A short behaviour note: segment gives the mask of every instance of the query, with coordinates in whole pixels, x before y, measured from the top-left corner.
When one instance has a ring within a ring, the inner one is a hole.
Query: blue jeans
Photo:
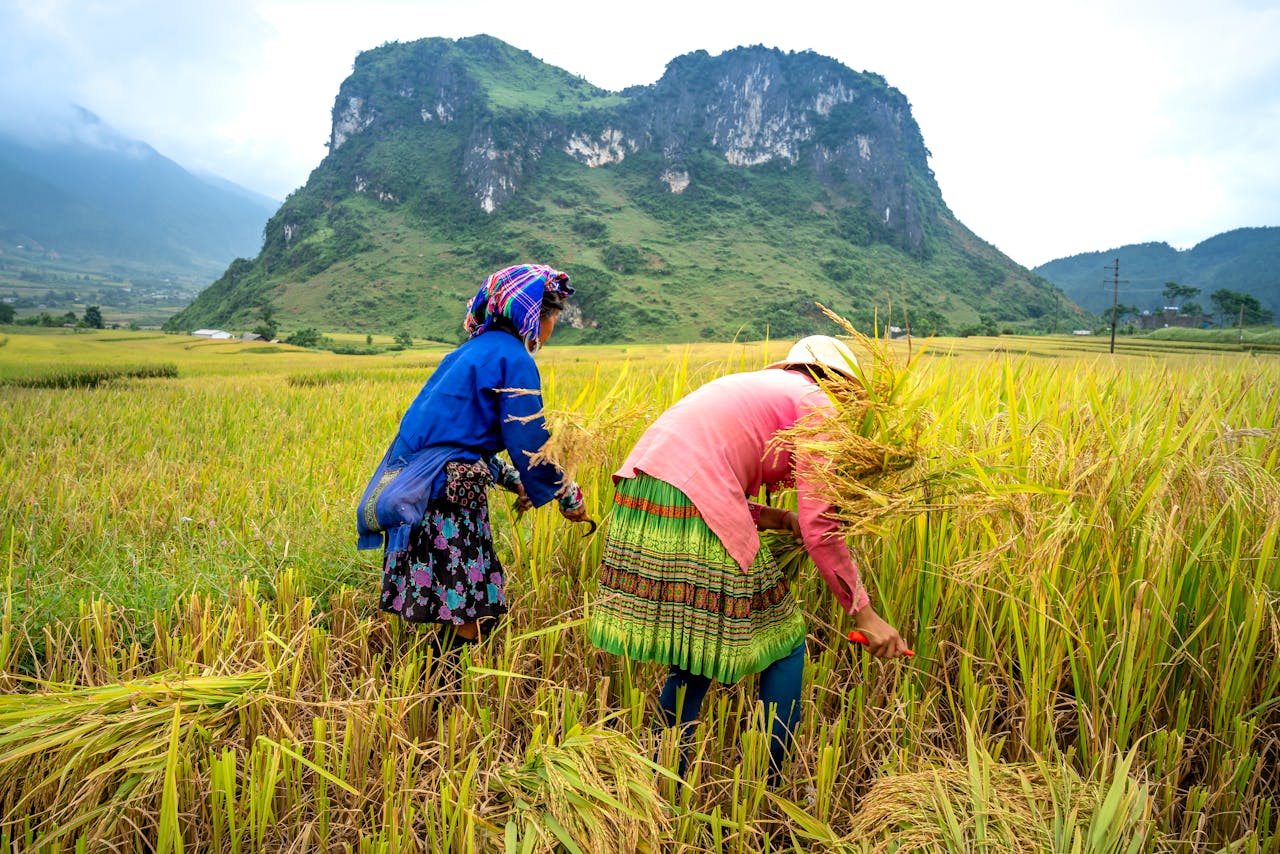
[[[758,694],[767,715],[772,707],[776,710],[771,732],[769,763],[771,782],[777,782],[782,764],[790,752],[793,734],[799,719],[805,648],[804,640],[786,656],[770,664],[759,675]],[[687,762],[684,745],[689,740],[696,725],[702,703],[712,680],[708,677],[692,674],[672,664],[658,700],[664,725],[669,728],[679,724],[683,733],[679,774],[684,775]],[[679,690],[684,689],[683,703],[679,702]]]

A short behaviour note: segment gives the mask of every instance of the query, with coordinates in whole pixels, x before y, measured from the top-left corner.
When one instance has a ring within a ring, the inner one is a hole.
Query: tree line
[[[53,315],[47,312],[23,318],[16,318],[14,305],[6,302],[0,302],[0,324],[11,324],[31,326],[54,327],[70,326],[84,328],[104,329],[106,325],[99,306],[91,305],[86,307],[83,317],[78,317],[74,311],[68,311],[61,315]]]
[[[1213,308],[1213,312],[1206,312],[1194,298],[1201,293],[1202,289],[1170,281],[1166,283],[1162,291],[1166,307],[1177,307],[1179,315],[1193,317],[1199,316],[1216,317],[1218,326],[1252,326],[1270,324],[1274,319],[1274,312],[1263,307],[1257,297],[1251,294],[1221,288],[1209,294],[1209,300]],[[1103,313],[1109,324],[1140,315],[1141,309],[1136,306],[1119,303],[1113,309],[1109,308]]]

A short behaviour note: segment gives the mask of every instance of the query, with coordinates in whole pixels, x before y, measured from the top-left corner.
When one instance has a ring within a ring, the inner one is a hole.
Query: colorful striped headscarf
[[[548,266],[529,264],[505,268],[490,275],[468,304],[463,329],[473,338],[492,329],[496,318],[505,316],[514,324],[521,338],[528,341],[536,337],[539,331],[539,316],[544,295],[548,291],[565,296],[573,295],[575,289],[568,285],[569,275]]]

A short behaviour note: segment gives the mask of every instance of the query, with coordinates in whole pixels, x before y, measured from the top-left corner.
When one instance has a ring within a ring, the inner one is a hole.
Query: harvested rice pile
[[[1106,852],[1145,850],[1158,836],[1151,824],[1153,801],[1146,787],[1129,776],[1129,760],[1121,760],[1110,768],[1105,783],[1084,780],[1064,763],[1037,762],[1012,764],[998,761],[977,745],[971,732],[966,760],[947,760],[913,772],[884,777],[872,786],[853,815],[848,838],[857,841],[856,850],[870,852],[909,851],[940,852],[980,850],[1024,854],[1055,851],[1083,850]]]
[[[500,769],[495,784],[508,808],[505,818],[499,816],[508,850],[516,850],[517,837],[538,845],[538,851],[575,850],[590,854],[612,854],[656,850],[656,841],[668,831],[665,804],[655,787],[655,779],[665,772],[637,752],[635,744],[623,734],[608,729],[575,727],[559,742],[531,746],[522,765]]]

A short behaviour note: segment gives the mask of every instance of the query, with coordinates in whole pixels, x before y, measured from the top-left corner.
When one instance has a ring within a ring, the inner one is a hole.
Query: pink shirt
[[[802,476],[797,477],[791,449],[770,443],[774,436],[810,414],[820,417],[834,407],[824,392],[803,374],[781,369],[767,369],[755,372],[732,374],[707,383],[669,408],[647,429],[613,478],[632,478],[638,470],[676,487],[690,499],[729,553],[744,569],[752,563],[761,545],[747,497],[757,495],[762,485],[788,486],[795,482],[803,543],[825,581],[845,611],[855,613],[870,602],[857,568],[840,534],[838,522],[830,516],[831,505],[816,496]]]

